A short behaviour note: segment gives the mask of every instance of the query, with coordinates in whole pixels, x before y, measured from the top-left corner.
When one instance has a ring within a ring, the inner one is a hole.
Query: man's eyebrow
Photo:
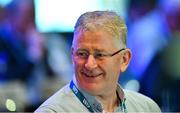
[[[94,49],[94,52],[108,52],[104,49]],[[88,51],[88,49],[82,48],[78,48],[77,51]]]
[[[103,49],[94,49],[94,51],[99,52],[107,52]]]
[[[89,51],[87,49],[83,48],[78,48],[77,51]]]

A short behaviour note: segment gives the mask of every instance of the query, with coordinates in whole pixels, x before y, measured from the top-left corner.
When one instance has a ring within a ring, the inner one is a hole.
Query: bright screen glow
[[[35,0],[35,12],[36,16],[35,18],[37,27],[40,32],[72,32],[73,30],[73,28],[78,17],[83,13],[88,11],[101,10],[111,10],[115,11],[123,17],[125,17],[125,0]]]
[[[0,6],[3,7],[4,7],[12,1],[13,0],[0,0]]]

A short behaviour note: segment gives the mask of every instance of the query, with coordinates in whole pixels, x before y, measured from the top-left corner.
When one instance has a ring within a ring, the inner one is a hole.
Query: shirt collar
[[[102,106],[97,100],[95,97],[96,96],[93,96],[88,93],[79,87],[76,80],[75,76],[73,76],[73,81],[76,86],[79,90],[84,96],[87,100],[93,109],[94,111],[98,112],[102,112],[103,110]],[[120,85],[121,84],[117,84],[117,90],[118,98],[120,99],[120,103],[119,107],[117,107],[116,111],[115,109],[116,112],[121,111],[121,104],[123,100],[124,102],[125,98],[124,91],[123,90]]]

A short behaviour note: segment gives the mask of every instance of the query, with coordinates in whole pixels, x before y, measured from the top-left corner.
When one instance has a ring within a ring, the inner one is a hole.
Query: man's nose
[[[97,67],[97,63],[96,60],[93,55],[89,55],[85,64],[85,67],[89,70],[91,70]]]

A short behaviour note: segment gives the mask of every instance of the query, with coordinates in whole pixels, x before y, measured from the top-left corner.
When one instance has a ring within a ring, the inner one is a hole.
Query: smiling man
[[[124,72],[128,66],[132,55],[130,50],[126,46],[126,38],[127,30],[126,26],[124,22],[115,12],[107,11],[95,11],[93,12],[87,12],[80,16],[75,26],[74,35],[72,46],[72,59],[74,67],[75,73],[74,77],[70,84],[67,85],[50,98],[44,103],[35,111],[36,113],[41,112],[126,112],[160,112],[159,108],[155,102],[149,98],[141,94],[126,90],[122,89],[118,83],[118,79],[122,72]]]

